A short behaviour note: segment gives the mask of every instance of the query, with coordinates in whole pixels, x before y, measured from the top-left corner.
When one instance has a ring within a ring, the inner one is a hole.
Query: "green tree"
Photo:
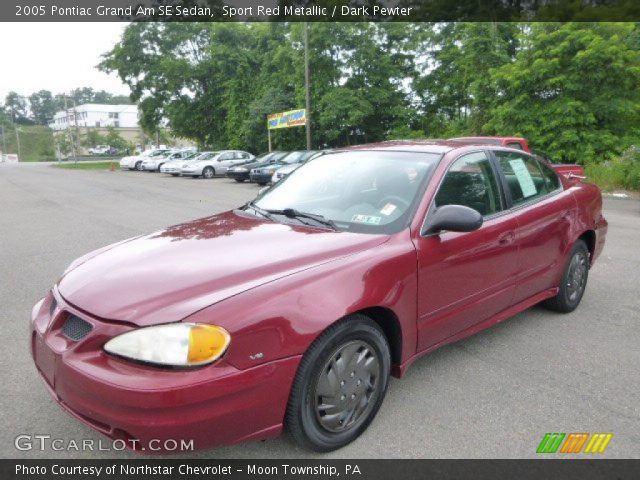
[[[493,71],[492,78],[497,90],[491,111],[491,118],[484,128],[487,133],[525,136],[534,145],[562,161],[583,163],[593,160],[597,161],[619,153],[639,139],[640,113],[640,52],[632,46],[632,38],[636,33],[632,23],[600,23],[596,24],[576,23],[542,23],[531,25],[522,32],[523,48],[518,52],[515,62],[503,66]]]
[[[10,91],[7,95],[5,99],[5,103],[4,108],[11,121],[15,123],[23,123],[27,118],[27,102],[25,98],[14,91]]]
[[[58,109],[58,106],[51,92],[47,90],[41,90],[34,93],[29,96],[29,105],[33,119],[38,124],[43,125],[47,125],[52,122],[55,114]]]

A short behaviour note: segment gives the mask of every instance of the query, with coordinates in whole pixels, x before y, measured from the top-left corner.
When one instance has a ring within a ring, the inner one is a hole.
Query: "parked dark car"
[[[226,176],[233,179],[237,182],[241,183],[247,180],[250,180],[250,173],[252,169],[271,163],[276,163],[289,154],[289,152],[283,151],[273,151],[262,154],[250,161],[233,167],[227,170]]]
[[[250,173],[250,180],[262,186],[269,184],[275,171],[284,166],[293,164],[302,163],[319,152],[316,150],[302,150],[291,152],[276,163],[270,162],[270,164],[253,168]]]

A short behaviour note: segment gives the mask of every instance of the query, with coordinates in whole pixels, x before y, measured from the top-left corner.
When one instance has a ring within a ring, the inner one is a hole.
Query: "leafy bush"
[[[588,178],[605,190],[612,190],[618,188],[633,190],[640,190],[640,147],[633,145],[624,151],[620,157],[597,164],[588,164],[585,170]]]

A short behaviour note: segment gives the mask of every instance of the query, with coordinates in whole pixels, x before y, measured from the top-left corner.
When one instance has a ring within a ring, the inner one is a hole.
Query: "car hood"
[[[271,222],[240,211],[233,211],[175,226],[105,248],[80,259],[62,277],[57,286],[59,294],[72,305],[102,319],[129,322],[141,326],[178,321],[210,305],[266,283],[381,244],[387,240],[386,236],[371,235],[342,232]]]

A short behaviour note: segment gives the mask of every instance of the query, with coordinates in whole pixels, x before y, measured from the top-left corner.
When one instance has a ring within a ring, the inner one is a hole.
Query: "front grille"
[[[89,334],[92,329],[91,324],[80,318],[70,313],[62,327],[62,333],[68,338],[75,341],[79,341]]]

